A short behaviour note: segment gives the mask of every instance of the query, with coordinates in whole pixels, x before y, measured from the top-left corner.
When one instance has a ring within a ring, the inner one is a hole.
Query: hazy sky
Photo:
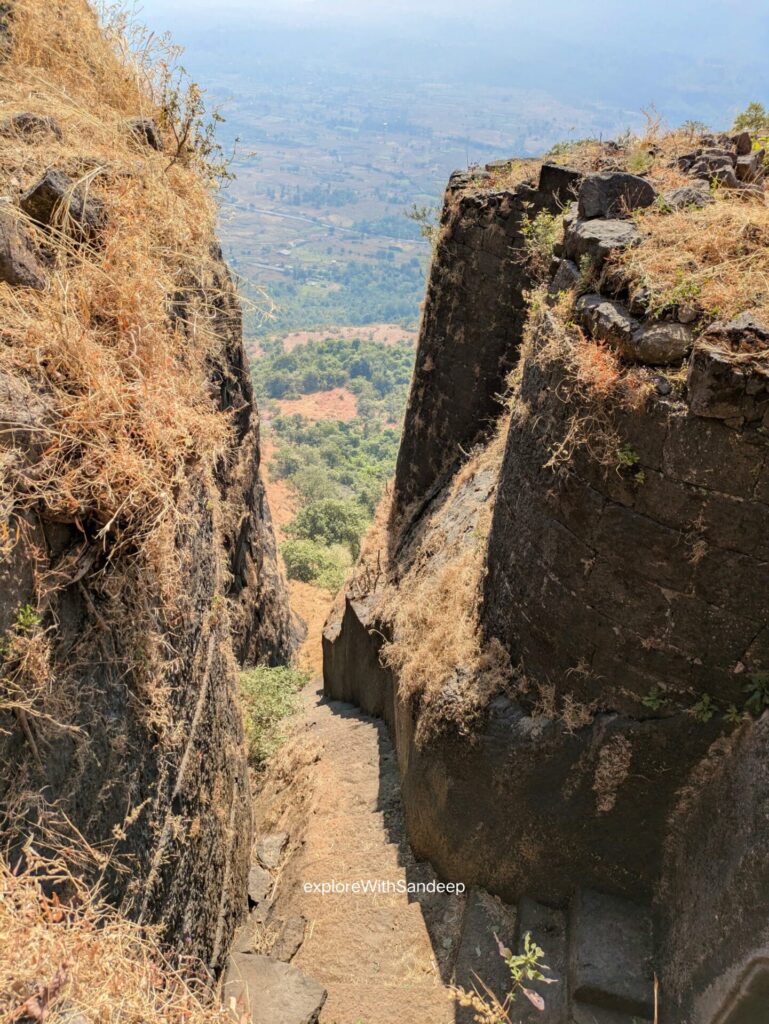
[[[392,59],[401,72],[407,62],[429,77],[448,82],[542,89],[562,103],[595,104],[635,111],[654,103],[672,124],[687,119],[703,120],[716,127],[728,125],[735,113],[753,99],[769,103],[769,0],[551,0],[535,5],[529,0],[485,0],[477,5],[461,0],[210,0],[143,0],[143,17],[153,28],[169,30],[189,51],[189,63],[205,75],[220,64],[228,46],[244,70],[250,61],[280,56],[289,70],[299,53],[338,72],[353,61],[386,69]]]

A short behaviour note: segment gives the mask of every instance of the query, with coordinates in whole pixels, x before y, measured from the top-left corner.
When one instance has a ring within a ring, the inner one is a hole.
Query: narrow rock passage
[[[369,895],[349,893],[322,895],[304,887],[326,882],[384,881],[404,885],[436,881],[430,866],[416,862],[406,842],[396,759],[383,724],[347,705],[324,701],[315,684],[304,692],[302,711],[293,724],[291,738],[275,760],[257,802],[257,835],[285,831],[290,837],[276,880],[270,908],[257,907],[265,952],[285,945],[280,937],[303,920],[304,938],[291,962],[328,989],[328,998],[320,1017],[321,1024],[446,1024],[456,1019],[444,980],[458,943],[465,898],[454,894],[392,892]]]

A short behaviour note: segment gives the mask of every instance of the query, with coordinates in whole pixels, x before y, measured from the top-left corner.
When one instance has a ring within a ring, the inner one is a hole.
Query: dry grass
[[[690,209],[669,213],[653,209],[637,214],[636,219],[644,237],[642,246],[617,255],[613,263],[632,281],[643,285],[651,291],[651,308],[661,311],[673,306],[688,305],[701,313],[704,325],[715,319],[730,319],[747,310],[769,325],[769,209],[764,198],[720,190],[714,194],[715,202],[701,209]]]
[[[164,635],[177,609],[180,569],[177,541],[186,527],[181,513],[191,465],[216,503],[213,467],[228,453],[230,419],[216,410],[209,385],[211,361],[221,354],[223,340],[213,327],[213,308],[222,288],[211,258],[216,206],[202,161],[189,146],[177,151],[178,126],[185,120],[184,99],[174,92],[168,50],[154,52],[150,39],[138,36],[142,51],[131,50],[118,24],[105,33],[85,0],[17,0],[14,6],[13,49],[0,83],[0,117],[28,111],[56,117],[63,138],[5,139],[0,154],[0,186],[6,210],[23,219],[13,201],[50,166],[67,171],[80,189],[102,202],[106,225],[94,245],[75,247],[67,236],[65,220],[53,234],[25,224],[49,259],[48,287],[40,292],[0,285],[0,373],[22,383],[45,410],[34,427],[34,452],[14,447],[13,423],[4,424],[0,445],[7,447],[0,465],[4,507],[10,523],[30,513],[49,521],[70,524],[99,555],[99,586],[108,603],[100,614],[108,620],[111,613],[133,629],[137,644],[136,671],[145,674],[148,693],[157,681]],[[154,116],[167,143],[164,154],[136,142],[126,125],[127,118]],[[38,597],[40,611],[49,606],[53,590],[71,581],[61,574],[41,580]],[[170,316],[171,298],[183,308],[181,319]]]
[[[510,660],[499,643],[484,641],[479,622],[480,588],[485,565],[486,543],[491,523],[496,482],[503,455],[510,417],[503,415],[492,441],[469,459],[452,480],[442,504],[418,530],[419,534],[404,554],[407,567],[402,575],[388,577],[377,613],[390,626],[392,638],[382,649],[382,659],[397,673],[400,697],[417,702],[420,710],[416,742],[422,742],[448,723],[464,734],[470,733],[491,698],[509,683],[511,676]],[[466,487],[483,474],[490,488],[486,500],[466,497]]]
[[[212,1004],[210,980],[199,965],[187,963],[173,970],[151,935],[121,917],[101,902],[97,893],[82,885],[61,862],[40,860],[29,850],[28,867],[16,874],[0,860],[0,1018],[4,1021],[45,1021],[49,1024],[121,1024],[223,1024],[245,1019],[243,1015]]]
[[[557,396],[570,412],[565,419],[565,428],[552,444],[546,466],[555,467],[568,465],[577,449],[585,449],[594,460],[616,471],[622,440],[613,423],[612,412],[618,408],[640,409],[646,401],[652,387],[647,369],[624,366],[617,354],[609,345],[588,338],[572,321],[573,294],[562,292],[554,304],[548,304],[544,289],[530,295],[530,305],[519,366],[511,380],[512,392],[518,394],[521,374],[526,367],[537,367],[547,373],[553,373],[557,379]],[[514,403],[513,416],[526,419],[535,413],[522,399]]]
[[[695,129],[684,128],[668,132],[656,112],[645,112],[646,124],[644,131],[639,134],[628,133],[616,142],[607,143],[597,139],[587,139],[557,146],[546,158],[556,163],[572,167],[586,173],[617,170],[647,176],[658,191],[665,191],[692,183],[678,167],[678,157],[690,152],[697,144],[698,135]]]

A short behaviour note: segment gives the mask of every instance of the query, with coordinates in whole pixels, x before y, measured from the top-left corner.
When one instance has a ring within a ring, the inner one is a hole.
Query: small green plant
[[[713,719],[719,711],[718,706],[709,694],[704,694],[701,698],[699,702],[692,706],[691,713],[698,722],[707,723]]]
[[[577,285],[577,289],[579,293],[585,293],[591,291],[593,288],[596,276],[596,267],[594,262],[589,254],[585,254],[580,258],[579,267],[579,277]]]
[[[16,616],[15,627],[17,634],[28,634],[32,632],[41,625],[42,621],[35,608],[31,604],[27,604],[20,608]]]
[[[439,220],[439,212],[436,207],[428,206],[420,206],[415,203],[405,211],[405,216],[419,227],[420,235],[429,242],[434,252],[437,245],[440,225]]]
[[[619,449],[617,455],[618,468],[620,472],[629,475],[634,479],[636,483],[641,484],[645,483],[645,473],[640,467],[640,457],[630,444],[624,444]]]
[[[641,705],[654,711],[660,711],[669,701],[669,699],[659,686],[654,686],[645,697],[641,698]]]
[[[240,687],[249,762],[256,770],[263,770],[268,759],[279,749],[282,739],[282,722],[296,710],[299,692],[310,678],[307,674],[290,667],[273,667],[259,666],[240,674]]]
[[[548,274],[553,255],[554,246],[561,236],[563,223],[563,214],[552,214],[545,209],[533,216],[529,215],[524,217],[521,228],[524,241],[524,249],[525,259],[531,272],[537,281],[544,281]]]
[[[737,725],[745,718],[745,712],[739,709],[735,703],[730,703],[724,713],[724,720],[730,724]]]
[[[769,707],[769,671],[760,671],[752,674],[744,688],[747,695],[744,709],[756,717]]]
[[[532,938],[530,933],[525,934],[523,952],[515,955],[494,935],[500,955],[506,963],[511,975],[511,988],[502,1002],[478,977],[472,992],[458,986],[452,987],[451,992],[454,999],[460,1006],[472,1008],[475,1012],[474,1020],[480,1024],[514,1024],[510,1012],[518,994],[523,994],[538,1011],[545,1011],[545,1001],[539,993],[528,987],[527,983],[555,984],[558,980],[546,975],[552,970],[543,963],[544,951]]]

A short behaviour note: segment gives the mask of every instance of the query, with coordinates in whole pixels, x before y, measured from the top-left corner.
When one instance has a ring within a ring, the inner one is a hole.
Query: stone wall
[[[523,228],[527,218],[542,210],[556,211],[568,199],[579,176],[567,169],[544,165],[537,189],[525,184],[499,190],[490,187],[491,176],[487,171],[479,175],[456,174],[452,177],[444,200],[436,251],[429,276],[413,380],[396,471],[394,506],[396,514],[423,502],[445,471],[458,463],[474,444],[488,435],[501,410],[500,400],[506,390],[506,379],[517,360],[526,309],[524,294],[533,282],[525,262]]]
[[[9,503],[2,506],[3,554],[0,564],[0,635],[12,628],[25,604],[41,607],[39,580],[54,570],[60,583],[44,610],[42,624],[52,644],[53,679],[43,707],[51,719],[33,720],[9,710],[0,719],[0,805],[6,842],[19,845],[32,834],[39,849],[48,848],[52,820],[65,838],[75,829],[102,854],[105,891],[127,914],[144,922],[159,924],[165,941],[216,969],[223,966],[236,923],[243,911],[250,854],[250,790],[237,688],[237,661],[282,662],[290,655],[293,630],[259,470],[259,429],[240,331],[240,310],[224,264],[215,260],[206,279],[198,284],[216,295],[216,324],[222,347],[210,366],[210,385],[221,411],[235,414],[235,428],[230,445],[211,478],[192,462],[176,489],[180,524],[175,551],[181,575],[178,607],[166,609],[157,594],[154,626],[162,639],[152,680],[146,678],[127,606],[121,626],[102,545],[85,537],[80,523],[48,520],[44,507],[20,517]],[[26,388],[20,376],[0,379],[0,457],[23,460],[33,472],[43,426],[50,420],[45,395]]]
[[[660,922],[662,983],[671,1019],[683,1024],[757,1024],[765,1019],[769,997],[769,916],[766,911],[769,874],[766,852],[769,835],[769,717],[765,714],[757,724],[747,723],[728,741],[720,741],[689,777],[671,817],[658,902]]]

